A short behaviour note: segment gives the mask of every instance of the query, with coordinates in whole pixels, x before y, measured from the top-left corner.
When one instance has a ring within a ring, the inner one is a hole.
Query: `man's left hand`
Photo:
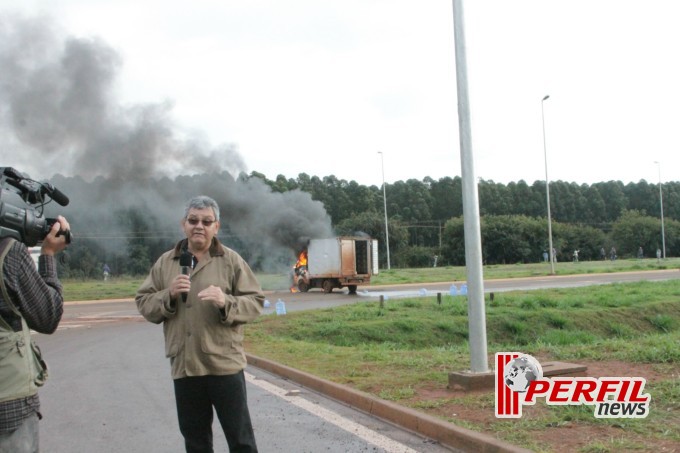
[[[199,292],[197,296],[201,300],[206,301],[210,301],[219,309],[225,308],[226,300],[225,294],[221,288],[210,284],[210,286]]]

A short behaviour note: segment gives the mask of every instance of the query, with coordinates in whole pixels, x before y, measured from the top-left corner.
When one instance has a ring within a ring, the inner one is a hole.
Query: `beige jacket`
[[[169,290],[171,282],[180,271],[179,257],[186,240],[180,241],[174,249],[163,254],[153,266],[148,276],[137,291],[136,302],[139,312],[150,322],[163,324],[166,356],[170,358],[172,379],[190,376],[219,375],[233,374],[245,368],[246,360],[243,345],[243,324],[252,321],[263,312],[264,296],[253,272],[240,255],[223,245],[214,237],[208,255],[199,262],[191,273],[191,289],[185,303],[179,297],[172,299]],[[197,298],[197,294],[210,285],[220,286],[227,296],[225,310],[219,310],[210,302],[204,302]]]

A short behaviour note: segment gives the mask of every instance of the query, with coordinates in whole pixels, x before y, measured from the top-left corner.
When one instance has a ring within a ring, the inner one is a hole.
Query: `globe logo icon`
[[[516,392],[523,393],[527,391],[531,382],[543,378],[543,373],[542,368],[539,362],[533,357],[529,355],[523,355],[513,359],[505,366],[504,379],[506,385],[512,390]]]

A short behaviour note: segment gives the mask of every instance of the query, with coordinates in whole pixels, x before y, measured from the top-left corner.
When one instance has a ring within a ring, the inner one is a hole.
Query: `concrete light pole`
[[[666,258],[665,239],[664,223],[663,202],[662,189],[661,170],[661,166],[660,162],[656,161],[654,162],[658,165],[659,181],[659,186],[660,206],[661,224],[662,246],[662,256],[664,260]]]
[[[542,118],[543,136],[544,152],[546,183],[547,216],[548,220],[549,251],[549,255],[551,267],[551,274],[554,275],[555,271],[554,261],[555,261],[552,235],[551,214],[549,184],[548,171],[547,154],[546,141],[544,107],[544,102],[549,98],[549,94],[543,97],[541,102]]]
[[[384,208],[385,226],[385,235],[387,263],[387,269],[391,270],[390,257],[389,239],[388,224],[387,208],[386,199],[386,193],[384,171],[384,156],[382,151],[377,151],[381,156],[382,179],[383,193]]]
[[[478,192],[478,183],[475,177],[472,147],[471,128],[465,36],[462,0],[453,0],[455,62],[457,89],[459,134],[463,199],[464,234],[468,297],[469,342],[472,373],[488,373],[486,320],[485,307],[481,241],[481,231]]]

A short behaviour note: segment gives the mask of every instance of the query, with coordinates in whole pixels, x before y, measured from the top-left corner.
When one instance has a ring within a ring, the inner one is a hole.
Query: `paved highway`
[[[368,300],[378,300],[380,296],[387,298],[418,297],[424,295],[434,297],[438,292],[448,296],[453,283],[459,292],[465,282],[457,281],[452,282],[359,287],[356,295],[349,295],[347,290],[336,290],[329,294],[324,294],[320,289],[314,289],[307,293],[300,293],[292,294],[287,291],[273,292],[266,294],[271,304],[270,312],[274,311],[274,305],[277,299],[282,299],[286,304],[287,311],[291,311],[326,308]],[[484,282],[485,293],[536,289],[577,287],[648,280],[649,281],[659,281],[680,278],[680,269],[667,270],[617,273],[556,276],[488,280]]]

